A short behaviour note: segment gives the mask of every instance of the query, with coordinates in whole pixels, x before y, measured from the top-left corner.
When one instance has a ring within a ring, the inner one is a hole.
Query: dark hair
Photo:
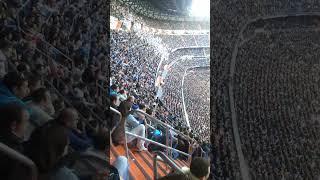
[[[68,144],[68,130],[64,127],[54,122],[50,122],[40,127],[33,132],[27,146],[27,154],[34,162],[37,166],[40,173],[47,173],[55,168],[64,152],[65,148]]]
[[[68,121],[73,118],[73,114],[71,113],[76,112],[77,112],[76,109],[72,108],[66,108],[62,110],[58,116],[56,120],[56,122],[60,123],[61,125],[66,126],[67,121]]]
[[[110,132],[106,130],[104,131],[102,131],[98,132],[96,136],[94,136],[94,147],[98,150],[104,151],[108,149],[109,148],[110,140]]]
[[[37,102],[35,103],[39,103],[43,100],[47,98],[46,95],[47,92],[48,94],[49,90],[45,88],[41,88],[37,89],[37,90],[33,92],[31,96],[32,96],[32,101]]]
[[[10,130],[12,123],[15,122],[20,123],[22,120],[23,115],[23,111],[26,111],[26,108],[19,105],[15,103],[10,103],[12,104],[8,104],[0,108],[1,121],[0,126],[0,132]]]
[[[124,94],[125,92],[123,89],[119,91],[120,94]]]
[[[146,106],[142,103],[140,104],[139,105],[139,109],[144,109]]]
[[[150,115],[152,115],[153,111],[152,109],[148,108],[147,110],[146,108],[146,113]]]
[[[210,165],[209,161],[203,158],[197,157],[193,159],[190,166],[190,172],[195,176],[198,178],[204,177],[209,173],[208,171],[208,167],[210,167]]]
[[[120,103],[119,107],[119,111],[121,114],[123,118],[125,118],[129,115],[130,109],[132,105],[133,104],[127,101],[124,101]]]
[[[111,97],[110,95],[110,101],[112,102],[117,100],[117,96],[116,95],[112,95]]]
[[[24,63],[22,63],[17,66],[17,70],[21,73],[26,72],[28,69],[26,64]]]
[[[36,75],[32,75],[28,78],[29,88],[31,86],[35,86],[37,82],[41,81],[41,77]]]
[[[116,90],[118,88],[117,85],[113,84],[111,87],[112,90]]]
[[[3,81],[4,85],[6,85],[8,89],[12,92],[14,87],[21,87],[24,82],[27,81],[22,74],[20,74],[16,72],[9,72],[4,76]]]

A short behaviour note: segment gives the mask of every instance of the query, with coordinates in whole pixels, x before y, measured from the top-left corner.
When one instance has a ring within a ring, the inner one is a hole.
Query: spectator
[[[117,109],[117,106],[118,108],[120,101],[119,103],[119,99],[118,96],[114,95],[112,95],[110,96],[111,106],[112,108]]]
[[[192,175],[196,177],[200,180],[207,180],[210,174],[210,165],[209,161],[206,160],[202,158],[197,157],[193,159],[192,159],[190,167],[190,171]]]
[[[109,88],[111,88],[110,92],[110,96],[114,95],[118,95],[119,88],[115,85],[111,85],[111,87]]]
[[[52,117],[55,113],[50,94],[48,90],[44,88],[41,88],[37,90],[32,94],[32,101],[27,104],[29,105],[27,105],[32,111],[33,112],[31,116],[30,115],[30,120],[28,130],[29,134],[26,134],[26,139],[27,137],[28,139],[35,127],[37,127],[41,126],[50,120],[53,119]]]
[[[70,146],[73,150],[83,152],[81,151],[85,151],[90,147],[92,147],[92,143],[90,139],[87,136],[85,132],[83,132],[77,128],[78,121],[79,119],[78,114],[76,110],[71,108],[66,108],[61,112],[56,120],[57,122],[61,124],[68,129],[69,129],[69,132]]]
[[[32,134],[29,143],[27,147],[27,153],[30,158],[34,161],[37,166],[39,171],[39,175],[38,179],[62,180],[63,179],[78,180],[78,177],[74,174],[72,170],[68,168],[63,164],[60,163],[63,157],[67,155],[68,149],[68,142],[69,144],[68,135],[68,130],[62,126],[55,123],[48,123],[43,126],[35,130]]]
[[[97,153],[101,158],[102,156],[104,160],[106,157],[109,161],[110,159],[109,155],[110,147],[110,134],[109,132],[105,130],[101,130],[98,134],[94,139],[95,148],[93,152]],[[123,156],[119,156],[112,164],[113,165],[109,167],[111,171],[114,171],[114,167],[115,167],[117,172],[112,172],[115,174],[119,174],[119,175],[123,180],[127,180],[129,179],[129,175],[128,162],[127,158]]]
[[[0,142],[1,142],[14,149],[19,152],[23,153],[23,140],[25,133],[27,124],[29,120],[29,115],[28,111],[20,105],[15,103],[10,103],[0,108],[1,119],[0,128]]]
[[[122,102],[119,107],[119,110],[122,115],[122,118],[118,126],[113,134],[112,140],[113,139],[114,140],[116,144],[123,144],[124,142],[124,134],[127,130],[129,132],[140,136],[145,137],[145,126],[141,124],[139,126],[139,122],[130,116],[129,111],[130,113],[131,106],[131,102],[127,100]],[[136,147],[137,147],[139,151],[143,151],[147,150],[144,145],[144,140],[137,139]],[[136,138],[128,135],[127,138],[127,143],[129,143],[135,140]]]
[[[21,75],[15,72],[8,72],[10,73],[6,74],[2,81],[0,83],[0,107],[12,102],[17,102],[18,104],[25,105],[25,103],[20,99],[22,99],[27,96],[29,92],[28,85],[28,81]]]
[[[31,96],[33,92],[40,88],[41,88],[42,84],[41,79],[39,76],[34,75],[32,76],[28,79],[29,89],[29,93]]]
[[[120,103],[121,102],[127,99],[126,91],[122,89],[123,90],[120,90],[118,95],[119,99]]]

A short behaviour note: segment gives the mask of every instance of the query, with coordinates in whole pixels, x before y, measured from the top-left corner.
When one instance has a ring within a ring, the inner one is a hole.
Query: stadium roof
[[[192,0],[160,0],[162,1],[156,0],[149,0],[150,4],[159,10],[165,13],[179,15],[186,15],[191,7],[192,3]],[[147,1],[145,0],[140,0],[143,1]]]
[[[190,15],[191,10],[192,8],[192,4],[194,0],[115,0],[121,3],[120,4],[124,5],[130,8],[130,10],[131,10],[137,14],[150,18],[159,20],[176,21],[209,21],[209,17],[204,17],[194,16]]]

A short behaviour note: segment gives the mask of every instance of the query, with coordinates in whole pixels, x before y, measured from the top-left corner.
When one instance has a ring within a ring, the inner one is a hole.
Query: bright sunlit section
[[[192,4],[190,12],[191,16],[204,17],[209,17],[210,15],[210,0],[192,0]]]

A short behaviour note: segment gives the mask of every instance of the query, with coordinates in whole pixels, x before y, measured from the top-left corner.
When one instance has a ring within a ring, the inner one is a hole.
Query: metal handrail
[[[149,118],[154,121],[155,121],[160,124],[164,126],[169,128],[169,129],[174,131],[176,133],[188,140],[192,141],[196,141],[196,140],[185,135],[181,132],[175,129],[168,124],[161,121],[154,117],[153,117],[150,115],[140,110],[133,110],[130,112],[136,112],[141,113]]]
[[[167,164],[175,171],[180,172],[178,173],[183,173],[183,171],[178,167],[174,161],[173,161],[167,156],[162,152],[158,151],[156,151],[153,159],[153,163],[154,167],[153,170],[154,174],[154,178],[155,180],[158,179],[157,166],[158,155],[166,164]]]
[[[0,151],[3,153],[7,156],[25,165],[29,168],[31,169],[32,180],[37,180],[38,172],[37,168],[35,164],[32,160],[18,152],[13,149],[2,143],[0,143]]]
[[[132,133],[126,131],[125,133],[128,135],[133,136],[137,138],[145,141],[159,146],[165,148],[172,150],[174,150],[181,154],[182,154],[188,157],[191,157],[191,155],[186,153],[174,148],[167,146],[155,141],[149,139]]]
[[[188,154],[191,154],[192,152],[192,148],[191,144],[194,142],[198,142],[192,138],[189,137],[185,135],[179,131],[175,129],[166,123],[163,122],[155,118],[144,112],[140,110],[133,110],[130,112],[136,112],[141,113],[155,121],[166,127],[166,147],[169,147],[169,141],[168,136],[169,138],[168,133],[169,129],[173,130],[175,132],[181,136],[185,138],[190,141],[191,141],[191,142],[188,148]],[[172,156],[172,152],[173,151],[169,152],[171,150],[172,146],[172,138],[171,140],[171,147],[167,149],[167,155],[171,154]],[[189,156],[188,161],[189,162],[191,162],[191,156]]]

